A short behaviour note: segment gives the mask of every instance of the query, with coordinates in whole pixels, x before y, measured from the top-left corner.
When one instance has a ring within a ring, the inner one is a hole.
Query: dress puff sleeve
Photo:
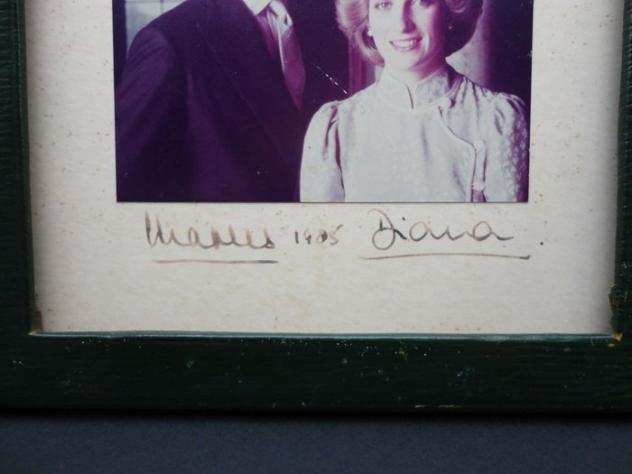
[[[331,102],[322,106],[312,118],[305,137],[300,175],[300,202],[344,202],[345,198],[340,162],[340,147],[338,129],[338,102]]]
[[[529,144],[529,134],[525,112],[524,102],[519,98],[509,94],[498,94],[494,102],[493,134],[488,143],[489,147],[485,172],[485,197],[487,202],[526,202],[528,198]]]

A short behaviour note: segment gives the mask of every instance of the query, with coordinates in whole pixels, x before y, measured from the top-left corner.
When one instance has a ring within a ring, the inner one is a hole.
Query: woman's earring
[[[449,23],[448,26],[448,30],[451,31],[455,29],[455,25],[453,23]]]
[[[371,28],[369,28],[371,27],[367,28],[367,36],[372,37],[373,37],[373,32]]]

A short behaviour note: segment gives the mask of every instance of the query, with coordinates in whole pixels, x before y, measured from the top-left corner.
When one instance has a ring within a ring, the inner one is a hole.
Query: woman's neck
[[[405,70],[401,70],[390,68],[386,64],[385,71],[389,74],[405,84],[410,90],[414,90],[418,84],[434,74],[439,70],[446,66],[447,64],[445,60],[441,60],[427,65],[421,65],[416,68]]]

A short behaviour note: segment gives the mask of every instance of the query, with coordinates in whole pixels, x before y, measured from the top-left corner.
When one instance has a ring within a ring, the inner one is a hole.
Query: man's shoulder
[[[205,0],[186,0],[181,4],[157,17],[146,26],[145,29],[158,30],[174,41],[184,37],[189,36],[196,31],[195,25],[204,17],[205,7]]]

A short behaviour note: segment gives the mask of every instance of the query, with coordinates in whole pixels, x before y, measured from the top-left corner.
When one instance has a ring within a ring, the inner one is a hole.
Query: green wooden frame
[[[613,334],[577,336],[552,335],[548,336],[354,336],[350,337],[212,334],[38,334],[32,330],[35,324],[30,237],[24,50],[23,7],[22,0],[0,0],[0,249],[0,407],[53,408],[270,410],[419,411],[425,410],[530,412],[627,411],[632,409],[632,259],[632,183],[632,0],[626,0],[621,116],[620,125],[618,227],[615,286],[611,295],[613,314]]]

